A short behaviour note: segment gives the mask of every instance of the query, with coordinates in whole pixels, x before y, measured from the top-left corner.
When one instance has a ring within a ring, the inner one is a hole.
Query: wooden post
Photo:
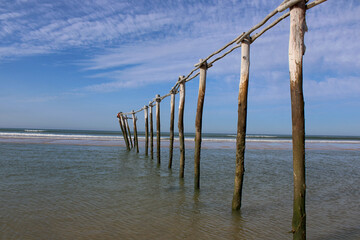
[[[171,93],[171,99],[170,108],[171,112],[170,117],[170,135],[169,152],[169,161],[168,168],[171,169],[172,165],[173,153],[174,135],[174,124],[175,100],[175,91],[174,89]]]
[[[136,147],[136,152],[139,153],[138,138],[137,132],[137,128],[136,124],[137,118],[136,118],[134,110],[133,110],[132,114],[134,129],[133,127],[134,131],[134,147]]]
[[[201,145],[202,137],[201,139],[202,129],[202,118],[204,101],[206,85],[206,73],[208,66],[206,61],[202,63],[202,59],[200,59],[200,63],[201,63],[200,67],[199,88],[198,97],[197,108],[195,124],[195,144],[194,165],[194,188],[199,190],[200,186],[200,159]]]
[[[130,129],[128,121],[128,117],[126,115],[125,117],[125,122],[127,123],[125,123],[127,127],[129,137],[130,145],[131,143],[131,148],[135,147],[134,146],[133,143]]]
[[[179,106],[178,121],[179,142],[180,146],[180,163],[179,176],[180,178],[184,178],[185,157],[185,151],[184,132],[184,125],[183,120],[184,116],[185,96],[185,81],[181,81],[179,86],[180,92]],[[182,77],[179,77],[179,80],[183,80],[184,76],[180,76]]]
[[[249,78],[250,56],[250,42],[249,38],[245,38],[241,44],[241,72],[239,88],[238,103],[238,119],[237,128],[236,151],[236,165],[234,186],[234,190],[232,204],[232,210],[240,210],[241,206],[243,179],[245,168],[244,169],[245,147],[246,128],[247,112],[247,107],[248,85]]]
[[[124,135],[124,137],[126,142],[127,148],[129,151],[130,149],[130,145],[127,132],[126,123],[124,116],[121,114],[120,115],[122,124],[124,128],[125,137]]]
[[[121,117],[121,113],[118,113],[117,117],[119,121],[119,123],[123,136],[125,144],[127,149],[130,150],[129,145],[128,147],[128,142],[126,141],[126,137],[124,131],[124,127],[122,123]]]
[[[289,62],[290,84],[291,98],[292,120],[292,133],[293,155],[293,172],[294,184],[293,207],[293,214],[292,225],[293,239],[306,239],[306,223],[305,200],[306,187],[305,184],[305,129],[304,110],[303,87],[303,74],[302,69],[303,59],[303,55],[305,51],[304,38],[305,31],[307,30],[305,17],[306,7],[305,8],[306,1],[304,0],[290,8],[290,26],[289,49]]]
[[[154,158],[153,153],[154,153],[153,144],[154,146],[153,141],[153,105],[150,101],[149,105],[150,109],[149,115],[150,119],[150,147],[151,159],[153,159]]]
[[[145,155],[148,156],[148,152],[149,140],[148,118],[148,106],[144,106],[144,112],[145,128]]]
[[[159,164],[161,163],[160,156],[160,139],[161,135],[160,130],[160,104],[161,100],[160,95],[156,95],[156,121],[157,139],[157,163]]]

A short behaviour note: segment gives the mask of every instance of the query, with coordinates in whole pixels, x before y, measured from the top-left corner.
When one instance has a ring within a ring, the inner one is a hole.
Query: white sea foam
[[[117,135],[100,135],[88,133],[88,134],[61,133],[46,133],[45,130],[27,129],[22,132],[0,132],[0,138],[34,139],[49,139],[72,140],[82,140],[105,141],[122,141],[123,137],[121,134]],[[276,138],[276,136],[254,135],[245,137],[247,142],[272,143],[290,143],[292,142],[291,138]],[[306,143],[327,144],[360,144],[360,140],[356,139],[338,139],[312,139],[306,140]],[[235,143],[237,139],[233,138],[226,138],[217,137],[215,138],[206,136],[202,138],[202,141],[207,142],[222,142]],[[190,142],[194,142],[194,136],[190,137],[185,137],[185,141]],[[160,138],[163,141],[168,141],[170,136],[164,136]],[[139,141],[144,141],[146,136],[139,136]],[[179,141],[178,137],[175,137],[175,141]]]
[[[28,132],[45,132],[45,130],[29,129],[26,129],[23,131]]]
[[[245,137],[250,138],[277,138],[277,136],[265,135],[248,135]]]
[[[97,135],[77,134],[49,134],[38,132],[36,133],[32,132],[20,133],[16,133],[0,132],[0,137],[5,138],[32,138],[53,139],[58,139],[79,140],[118,140],[122,137],[120,136],[113,136]]]
[[[360,144],[360,141],[358,140],[306,140],[306,142],[311,143],[331,143],[348,144]]]

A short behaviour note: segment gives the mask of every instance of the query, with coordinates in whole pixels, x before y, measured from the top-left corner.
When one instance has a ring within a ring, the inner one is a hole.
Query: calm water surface
[[[292,239],[291,231],[292,205],[292,152],[288,150],[247,150],[246,155],[246,169],[243,196],[243,205],[241,214],[231,213],[231,207],[234,173],[235,151],[230,149],[203,149],[201,153],[201,191],[193,191],[193,149],[187,150],[185,181],[180,181],[178,177],[179,157],[178,150],[174,155],[174,165],[172,170],[167,169],[168,148],[162,148],[162,162],[160,166],[142,153],[127,152],[123,147],[95,146],[81,146],[46,144],[24,144],[0,143],[0,239]],[[334,151],[308,150],[306,154],[307,168],[307,229],[308,239],[360,239],[360,166],[359,151]]]

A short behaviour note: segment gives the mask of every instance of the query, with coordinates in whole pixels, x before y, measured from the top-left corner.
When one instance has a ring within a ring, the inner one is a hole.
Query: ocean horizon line
[[[118,134],[122,135],[121,130],[111,130],[89,129],[77,129],[55,128],[5,128],[0,128],[0,132],[21,131],[29,133],[37,133],[52,132],[75,133],[80,133],[84,134],[93,132],[99,134],[103,133],[112,134]],[[305,137],[306,139],[317,138],[334,138],[338,139],[344,138],[348,139],[351,138],[360,140],[360,135],[336,134],[306,134]],[[290,134],[268,133],[247,133],[246,137],[251,138],[290,138],[293,136]],[[213,136],[222,135],[228,137],[236,137],[237,133],[229,132],[202,132],[202,134],[209,136]],[[185,132],[184,134],[187,136],[195,136],[195,132]],[[168,131],[162,131],[161,133],[165,135],[169,135],[171,133]],[[145,131],[138,131],[138,135],[145,135]],[[178,136],[178,132],[174,131],[175,136]],[[130,132],[133,134],[133,131]]]

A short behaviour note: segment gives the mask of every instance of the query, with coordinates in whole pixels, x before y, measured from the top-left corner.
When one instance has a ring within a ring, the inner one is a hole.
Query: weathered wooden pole
[[[130,145],[127,132],[126,123],[124,115],[120,114],[121,121],[123,126],[125,135],[124,137],[126,142],[127,148],[129,151],[130,149]]]
[[[151,159],[155,158],[154,157],[153,155],[154,151],[153,146],[154,146],[153,141],[153,105],[150,101],[149,105],[150,109],[149,115],[150,119],[150,149]]]
[[[200,158],[201,146],[202,136],[201,138],[202,130],[202,118],[204,101],[206,85],[206,74],[208,66],[206,61],[202,63],[202,59],[200,59],[200,67],[199,88],[198,97],[197,108],[195,124],[195,144],[194,165],[194,188],[199,190],[200,186]]]
[[[169,152],[169,161],[168,168],[171,169],[172,165],[173,154],[174,136],[174,123],[175,105],[175,96],[176,92],[174,89],[171,93],[170,112],[171,110],[170,119],[170,135]]]
[[[128,117],[127,116],[123,117],[125,118],[125,124],[126,124],[129,137],[129,139],[131,147],[132,149],[134,147],[133,143],[130,129],[128,121]]]
[[[145,155],[148,156],[148,152],[149,140],[149,129],[148,124],[149,126],[148,121],[148,106],[144,106],[144,112],[145,128]]]
[[[157,140],[157,163],[159,164],[161,163],[160,156],[160,139],[161,135],[160,126],[160,104],[161,100],[160,95],[156,95],[156,122]]]
[[[244,164],[246,128],[247,112],[247,107],[248,85],[249,78],[250,56],[250,42],[249,38],[245,38],[241,44],[241,72],[239,88],[238,103],[238,119],[237,128],[236,151],[236,166],[235,173],[234,190],[232,204],[232,210],[239,210],[241,207],[242,191],[244,171],[245,171]]]
[[[305,8],[306,1],[304,0],[290,8],[290,26],[289,49],[289,62],[290,84],[291,98],[292,120],[292,133],[293,155],[293,171],[294,185],[293,208],[292,230],[293,234],[293,239],[306,239],[306,222],[305,199],[306,186],[305,185],[305,130],[304,109],[303,86],[303,56],[305,52],[304,35],[307,29],[305,17],[306,7]]]
[[[179,176],[180,178],[184,178],[185,157],[185,151],[184,132],[184,125],[183,120],[184,116],[185,96],[185,81],[181,81],[179,87],[180,91],[179,96],[180,94],[179,104],[178,123],[179,140],[180,154],[180,163]],[[185,76],[182,76],[178,78],[180,82],[184,77]]]
[[[136,152],[139,153],[138,138],[137,132],[137,128],[136,124],[137,118],[136,118],[134,110],[133,109],[132,116],[133,122],[134,128],[133,126],[134,132],[134,147],[136,147]]]
[[[130,150],[126,137],[124,131],[124,127],[122,123],[121,117],[121,113],[118,113],[117,117],[119,121],[119,123],[123,136],[125,144],[127,149]]]

